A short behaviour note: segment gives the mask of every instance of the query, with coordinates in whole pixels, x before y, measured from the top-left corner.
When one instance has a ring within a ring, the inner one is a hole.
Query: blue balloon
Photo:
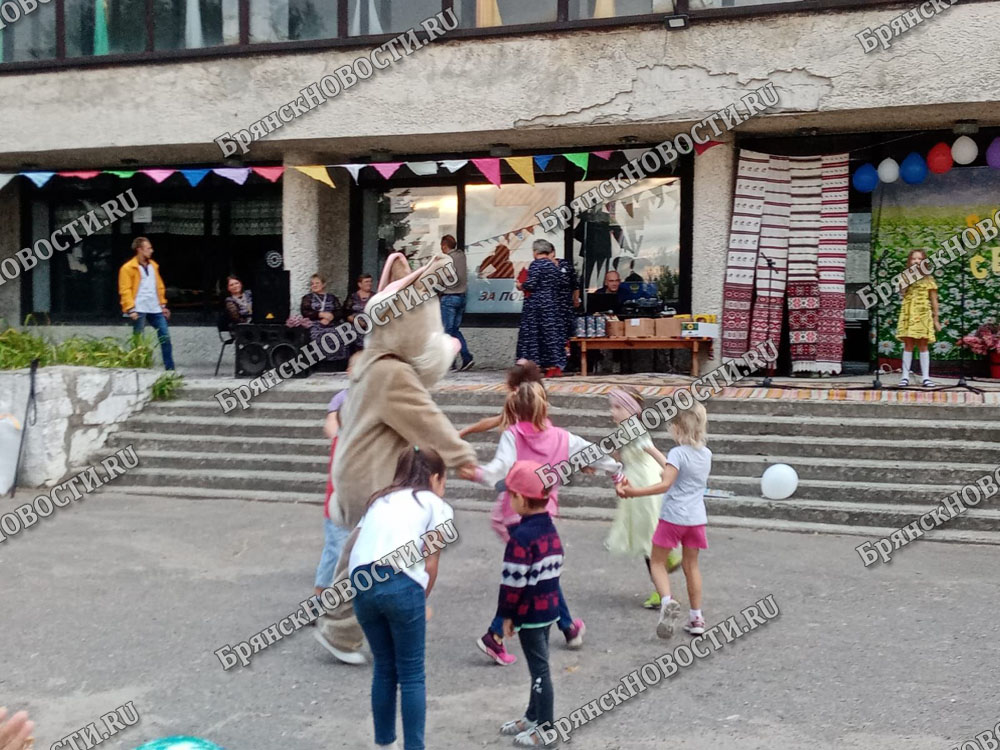
[[[224,749],[209,741],[200,738],[181,736],[173,736],[152,741],[143,745],[135,750],[222,750]]]
[[[915,152],[911,152],[904,160],[900,166],[900,175],[904,182],[913,185],[922,183],[926,178],[929,172],[928,167],[923,157],[919,154]]]
[[[872,164],[868,163],[857,169],[853,176],[853,185],[856,190],[865,193],[870,193],[878,186],[879,182],[878,174],[876,169]]]

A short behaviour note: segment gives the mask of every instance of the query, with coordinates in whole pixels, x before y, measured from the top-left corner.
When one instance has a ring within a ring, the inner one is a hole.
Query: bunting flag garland
[[[54,175],[54,172],[26,172],[21,174],[27,177],[39,188],[43,187]]]
[[[438,165],[436,161],[426,161],[422,162],[407,162],[406,165],[413,173],[419,176],[432,176],[437,174],[438,170]]]
[[[143,174],[144,174],[154,180],[157,184],[161,183],[178,170],[172,169],[144,169],[138,171]]]
[[[384,179],[390,179],[402,165],[402,162],[386,162],[382,163],[375,163],[371,165],[375,168]]]
[[[338,166],[345,168],[351,175],[356,185],[358,182],[358,176],[361,169],[366,165],[360,164],[343,164]]]
[[[514,170],[516,174],[524,180],[527,184],[534,185],[535,181],[532,157],[528,156],[520,157],[508,157],[504,159],[510,167]]]
[[[627,149],[622,151],[623,155],[627,161],[632,161],[638,158],[645,153],[647,149],[643,149]]]
[[[439,164],[452,173],[454,173],[466,166],[468,163],[468,159],[462,159],[458,160],[442,160]]]
[[[191,187],[196,187],[210,171],[209,169],[181,169],[180,171]]]
[[[626,212],[630,218],[634,218],[634,204],[631,202],[623,202],[623,206]]]
[[[294,169],[316,180],[325,184],[334,189],[335,185],[330,177],[326,167],[318,165],[312,165],[310,166],[295,166]]]
[[[264,178],[273,183],[277,182],[284,172],[284,166],[275,166],[273,167],[253,167],[251,168],[254,173]]]
[[[702,144],[694,143],[694,149],[696,154],[700,155],[711,148],[715,146],[722,145],[722,142],[710,140]]]
[[[4,186],[14,178],[17,174],[10,174],[0,173],[0,190],[2,190]]]
[[[597,157],[603,160],[609,160],[613,152],[609,150],[605,151],[597,151],[591,152],[592,155]]]
[[[535,155],[533,158],[537,166],[543,171],[545,171],[548,165],[554,157],[554,155]]]
[[[487,179],[490,182],[498,187],[501,185],[500,162],[499,158],[483,158],[481,159],[471,159],[472,162]]]
[[[246,167],[244,168],[217,168],[211,169],[214,173],[231,181],[239,185],[243,185],[249,177],[251,169]]]
[[[571,153],[563,154],[564,158],[575,165],[581,168],[584,172],[583,179],[586,179],[588,170],[590,153],[586,152],[580,153]]]
[[[103,173],[112,175],[117,177],[121,179],[130,179],[136,174],[136,170],[108,170]]]
[[[60,171],[55,174],[60,177],[84,179],[84,180],[91,179],[99,175],[101,171]]]

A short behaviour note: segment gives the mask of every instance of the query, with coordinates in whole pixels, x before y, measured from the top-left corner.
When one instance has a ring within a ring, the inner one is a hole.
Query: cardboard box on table
[[[655,337],[660,338],[681,338],[681,320],[674,318],[654,318]]]
[[[681,337],[700,337],[719,338],[719,324],[705,323],[686,322],[682,324]]]
[[[607,338],[625,338],[625,322],[618,320],[608,320],[606,323],[606,334]]]
[[[649,338],[655,336],[655,330],[654,319],[650,318],[633,318],[625,321],[625,338]]]

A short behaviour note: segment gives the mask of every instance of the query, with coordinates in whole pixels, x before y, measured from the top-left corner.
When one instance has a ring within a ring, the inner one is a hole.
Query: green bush
[[[40,366],[63,365],[85,366],[109,368],[150,368],[156,343],[153,334],[145,336],[133,335],[124,341],[110,337],[101,338],[82,336],[75,336],[58,343],[40,335],[9,327],[0,330],[0,370],[20,369],[30,366],[31,361],[36,358],[40,360]]]
[[[153,401],[164,401],[173,400],[177,397],[179,389],[183,386],[184,377],[176,372],[166,372],[153,383],[151,388]]]

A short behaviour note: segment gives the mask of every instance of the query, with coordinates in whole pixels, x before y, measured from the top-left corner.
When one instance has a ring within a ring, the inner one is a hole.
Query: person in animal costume
[[[449,469],[477,465],[474,449],[465,442],[431,397],[429,390],[447,373],[460,347],[458,340],[444,333],[438,296],[447,282],[457,279],[451,259],[442,252],[432,256],[426,264],[412,272],[403,254],[394,253],[387,259],[377,292],[368,302],[364,311],[388,322],[374,327],[366,336],[364,350],[351,368],[349,394],[339,413],[340,429],[332,470],[331,518],[340,526],[354,530],[344,545],[333,577],[336,582],[349,576],[348,561],[358,533],[356,528],[372,495],[391,483],[399,453],[410,446],[437,451]],[[315,635],[320,644],[341,661],[356,665],[366,661],[360,651],[365,639],[349,602],[318,618]],[[402,313],[396,317],[386,303],[395,296],[394,307]],[[426,300],[412,305],[415,295]]]

